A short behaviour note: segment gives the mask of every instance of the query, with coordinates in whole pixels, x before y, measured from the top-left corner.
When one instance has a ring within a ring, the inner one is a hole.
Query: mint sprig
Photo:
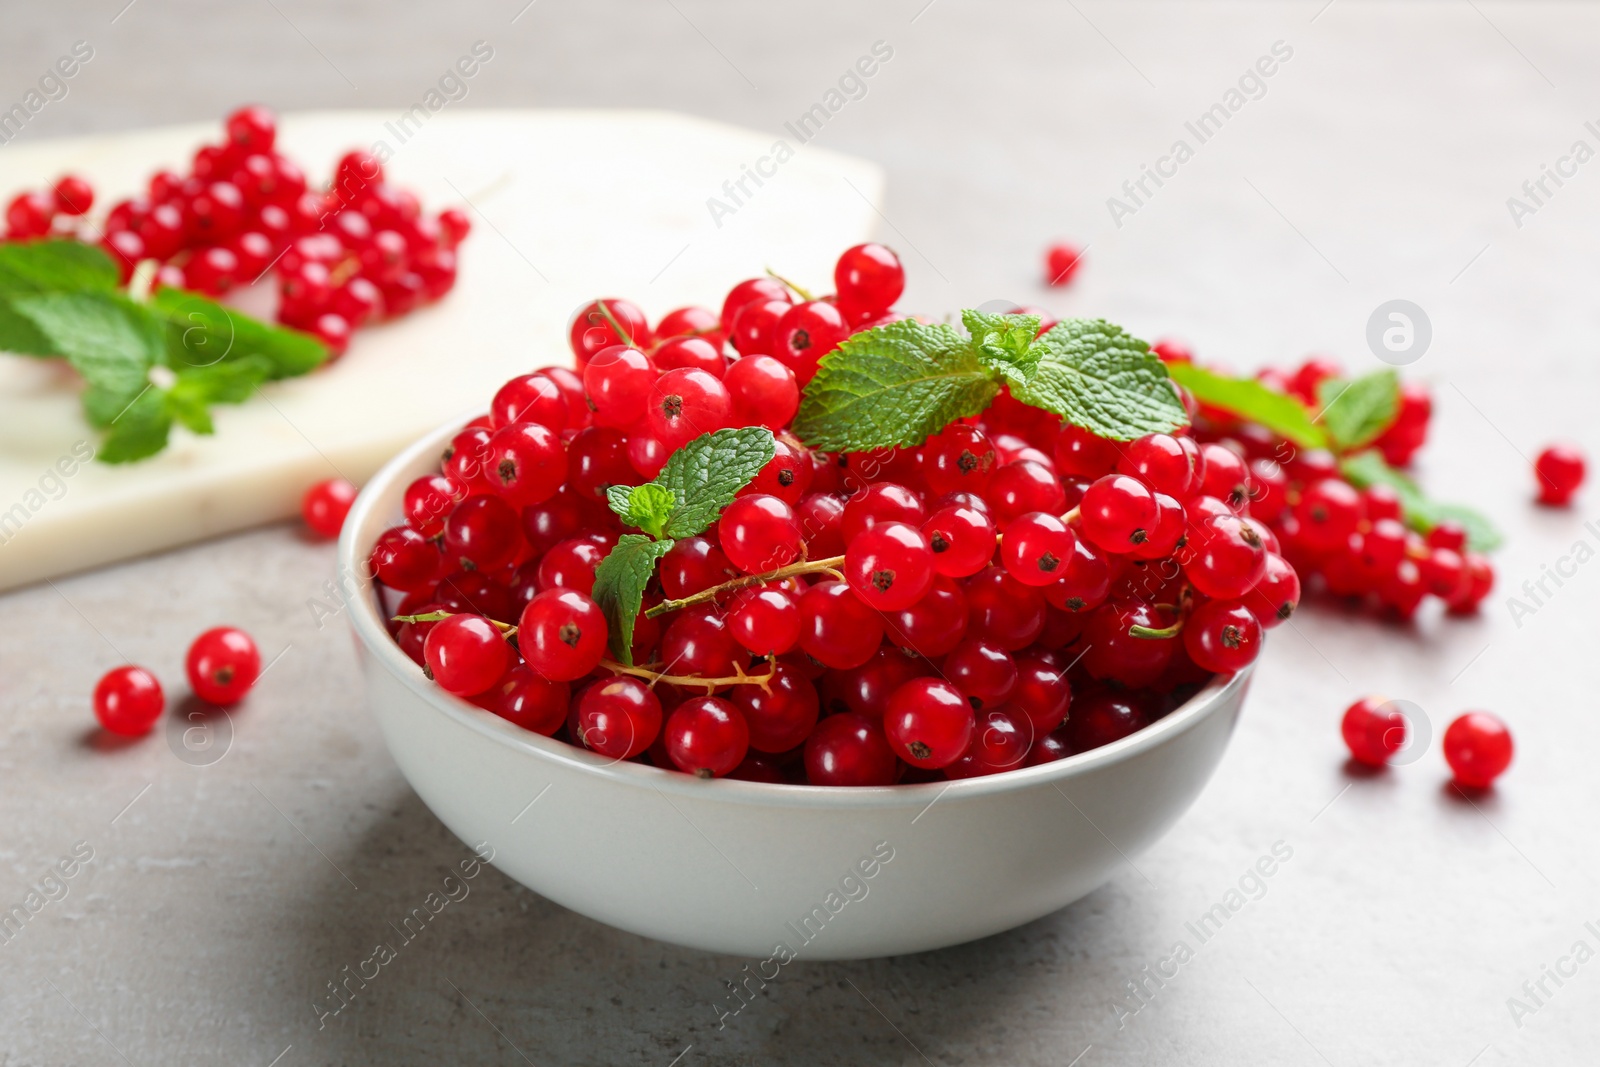
[[[1168,372],[1172,379],[1187,389],[1201,404],[1218,409],[1238,418],[1258,423],[1279,436],[1303,448],[1325,448],[1328,443],[1328,434],[1313,420],[1312,415],[1298,399],[1275,390],[1255,378],[1239,378],[1216,373],[1187,362],[1179,361],[1168,365]]]
[[[1058,415],[1103,437],[1125,440],[1186,425],[1187,418],[1162,365],[1145,343],[1100,320],[1063,320],[1038,337],[1039,318],[1029,315],[999,315],[970,310],[961,313],[966,334],[949,325],[902,320],[853,335],[820,361],[818,373],[807,386],[792,430],[812,447],[833,451],[858,451],[918,444],[955,420],[981,413],[1006,385],[1018,399]]]
[[[146,301],[137,300],[120,288],[117,268],[104,251],[71,240],[0,243],[0,351],[67,360],[86,382],[82,402],[87,421],[107,432],[96,457],[110,463],[131,462],[163,450],[175,423],[202,434],[214,431],[209,408],[216,404],[243,402],[264,382],[304,374],[328,360],[327,347],[309,335],[268,325],[195,294],[173,289],[159,289]],[[155,367],[171,371],[170,382],[158,385]]]
[[[708,528],[735,497],[777,454],[773,433],[762,426],[720,430],[694,439],[670,455],[664,467],[653,481],[637,486],[611,486],[607,492],[607,504],[626,524],[643,532],[625,534],[597,567],[593,596],[607,616],[611,655],[622,663],[632,665],[632,636],[646,589],[654,576],[657,563],[679,539],[696,535]]]
[[[1503,539],[1501,533],[1487,517],[1467,506],[1430,500],[1411,477],[1388,465],[1380,453],[1374,450],[1366,450],[1344,458],[1339,465],[1341,476],[1361,490],[1373,485],[1384,485],[1394,490],[1400,500],[1403,518],[1407,526],[1416,531],[1425,534],[1444,521],[1455,521],[1467,531],[1469,548],[1478,552],[1488,552],[1499,546]]]
[[[1318,386],[1318,400],[1321,406],[1319,420],[1326,430],[1332,446],[1339,452],[1352,451],[1372,442],[1393,424],[1400,408],[1399,377],[1393,369],[1383,369],[1354,379],[1332,378],[1323,380]]]

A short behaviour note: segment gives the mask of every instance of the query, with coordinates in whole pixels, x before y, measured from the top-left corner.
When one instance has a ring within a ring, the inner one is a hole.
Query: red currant
[[[740,575],[722,551],[706,537],[696,536],[678,540],[662,559],[659,570],[663,590],[670,599],[681,599],[728,581]]]
[[[1360,763],[1376,767],[1385,766],[1394,754],[1402,749],[1407,742],[1408,726],[1405,717],[1392,703],[1372,697],[1366,697],[1350,705],[1344,713],[1341,723],[1341,733],[1352,757]]]
[[[759,354],[775,356],[779,324],[792,305],[787,298],[752,301],[744,305],[736,314],[728,338],[729,342],[740,355],[746,357]]]
[[[891,482],[879,482],[869,486],[849,499],[844,509],[842,531],[845,541],[852,542],[877,522],[895,521],[921,526],[925,516],[924,508],[916,493],[902,485]]]
[[[474,701],[482,707],[524,729],[549,737],[563,725],[568,714],[570,701],[570,686],[566,683],[546,680],[524,665],[519,662]]]
[[[646,349],[651,343],[651,335],[646,317],[637,306],[626,300],[610,298],[586,304],[575,316],[569,331],[570,343],[580,368],[585,367],[592,357],[606,348],[620,345]],[[621,336],[612,325],[613,320],[621,326],[626,336]]]
[[[1053,244],[1047,249],[1045,277],[1048,284],[1055,287],[1063,287],[1069,284],[1081,264],[1082,251],[1073,245],[1064,242]]]
[[[786,365],[793,373],[799,385],[803,387],[815,376],[820,359],[833,350],[849,335],[850,329],[838,307],[828,301],[816,300],[794,305],[784,312],[775,329],[770,354]]]
[[[594,751],[617,760],[629,759],[648,749],[660,732],[663,714],[659,700],[650,687],[632,677],[613,677],[593,684],[584,691],[577,704],[575,733],[581,744]]]
[[[598,425],[625,429],[637,424],[644,415],[657,374],[653,360],[641,350],[621,345],[612,345],[594,354],[585,367],[583,374],[584,385]]]
[[[510,665],[513,657],[509,644],[495,625],[483,616],[474,614],[455,614],[440,622],[428,633],[424,648],[427,667],[432,678],[441,688],[458,696],[469,697],[483,693],[498,681]]]
[[[802,596],[800,602],[801,621],[800,648],[825,666],[841,670],[858,666],[869,660],[883,639],[883,617],[859,598],[846,583],[826,582],[811,587]]]
[[[851,321],[859,321],[877,316],[889,310],[902,294],[905,286],[905,272],[897,255],[885,246],[867,242],[848,249],[839,257],[834,275],[840,308]]]
[[[149,732],[164,710],[165,700],[161,686],[152,674],[140,667],[127,665],[115,668],[103,676],[96,685],[93,697],[93,711],[102,727],[113,733],[125,736],[140,736]]]
[[[519,508],[539,504],[550,498],[566,481],[568,470],[567,452],[556,432],[537,422],[514,422],[497,431],[489,442],[488,461],[497,491],[513,506]]]
[[[746,721],[750,747],[758,751],[770,753],[788,752],[802,743],[818,723],[819,701],[814,685],[793,665],[781,661],[774,670],[774,675],[765,686],[743,685],[735,687],[733,699]]]
[[[723,382],[730,396],[732,416],[735,423],[741,425],[763,425],[776,430],[787,425],[797,411],[800,400],[800,383],[793,370],[777,359],[766,355],[751,355],[732,362],[723,377]]]
[[[343,478],[330,478],[315,484],[307,491],[302,500],[302,516],[307,526],[320,537],[329,538],[337,537],[342,529],[346,517],[358,493],[357,487]]]
[[[1120,454],[1117,444],[1099,437],[1080,427],[1068,423],[1061,426],[1053,445],[1053,456],[1057,469],[1061,474],[1082,478],[1097,479],[1111,472],[1118,462]]]
[[[1250,520],[1229,514],[1207,518],[1191,530],[1183,561],[1184,575],[1199,591],[1212,598],[1229,600],[1242,597],[1264,576],[1268,551]]]
[[[1045,512],[1031,512],[1016,517],[1006,529],[1001,546],[1001,558],[1009,574],[1028,586],[1050,586],[1064,576],[1066,567],[1074,554],[1076,540],[1071,530],[1055,515]]]
[[[721,310],[719,323],[722,334],[730,339],[734,331],[734,323],[738,314],[748,304],[759,301],[780,301],[786,304],[790,302],[790,293],[785,285],[771,277],[757,277],[740,282],[728,293]]]
[[[1098,748],[1128,736],[1149,724],[1149,713],[1143,704],[1125,695],[1103,690],[1089,694],[1077,701],[1065,726],[1066,735],[1073,752],[1083,752]]]
[[[203,633],[191,644],[186,657],[186,672],[192,690],[202,701],[228,707],[241,701],[255,683],[261,672],[261,658],[255,642],[245,631],[230,627],[217,627]]]
[[[1253,662],[1260,650],[1262,629],[1254,614],[1240,602],[1213,600],[1203,604],[1187,618],[1182,634],[1185,648],[1194,663],[1208,673],[1233,674]]]
[[[673,451],[697,437],[724,428],[730,424],[732,399],[722,380],[704,370],[683,368],[664,372],[651,386],[645,410],[645,424],[649,432],[661,441],[668,451]]]
[[[991,566],[968,579],[965,588],[969,612],[968,627],[969,636],[983,638],[1012,651],[1024,649],[1037,638],[1044,625],[1046,606],[1043,594],[1039,588],[1025,585],[1009,575],[1003,568]]]
[[[727,677],[732,676],[735,663],[747,660],[747,654],[736,643],[723,617],[714,610],[691,608],[680,612],[667,627],[661,639],[661,657],[664,673],[705,677]]]
[[[1032,512],[1059,514],[1065,507],[1065,494],[1062,486],[1046,462],[1023,458],[1006,463],[997,469],[988,487],[986,495],[991,505],[991,515],[998,529],[1004,534],[1013,518]]]
[[[1066,669],[1053,653],[1030,649],[1014,657],[1017,673],[1017,679],[1009,702],[1029,720],[1034,737],[1041,737],[1056,729],[1067,718],[1072,696],[1071,686]]]
[[[659,341],[683,337],[698,337],[719,332],[720,324],[717,315],[708,309],[700,306],[687,306],[669,311],[659,321],[653,333]]]
[[[727,620],[729,631],[740,646],[757,655],[782,655],[795,647],[800,635],[800,615],[797,601],[789,592],[775,586],[758,586],[743,590],[735,596],[728,609]]]
[[[572,681],[583,677],[598,665],[606,649],[608,631],[603,611],[587,596],[574,590],[557,588],[540,592],[528,603],[521,616],[517,635],[519,650],[530,668],[546,679],[554,681]]]
[[[1336,551],[1346,545],[1351,534],[1355,532],[1363,516],[1361,495],[1351,485],[1335,477],[1326,477],[1308,486],[1292,510],[1299,523],[1300,541],[1315,552]],[[1308,454],[1303,452],[1299,458],[1304,460]]]
[[[553,380],[542,374],[531,374],[510,379],[495,395],[490,407],[491,425],[497,430],[518,422],[536,423],[558,432],[568,427],[568,406],[565,396]]]
[[[968,614],[966,598],[960,587],[948,577],[939,576],[934,578],[927,593],[913,605],[885,615],[886,634],[892,642],[902,648],[931,659],[946,655],[960,643],[966,633]]]
[[[950,577],[968,577],[987,566],[995,554],[996,542],[995,528],[986,513],[965,505],[952,504],[937,511],[923,523],[922,530],[933,553],[933,568],[938,574]]]
[[[59,178],[52,188],[51,195],[56,211],[63,215],[72,216],[81,216],[87,213],[93,205],[95,197],[93,187],[84,178],[69,174]]]
[[[1018,678],[1017,666],[1011,655],[1002,647],[980,639],[969,639],[957,646],[945,659],[942,670],[949,680],[971,703],[972,707],[998,706],[1010,699]]]
[[[934,555],[927,538],[915,527],[903,522],[878,522],[851,541],[847,547],[844,571],[851,588],[868,606],[886,612],[907,608],[921,600],[932,583]]]
[[[1262,574],[1245,598],[1245,603],[1257,617],[1263,629],[1270,629],[1289,619],[1299,604],[1301,585],[1297,572],[1282,556],[1268,552]]]
[[[737,767],[744,759],[749,747],[750,733],[742,713],[733,705],[717,696],[691,698],[677,706],[667,719],[664,730],[665,745],[672,762],[681,770],[701,778],[723,777]]]
[[[1088,487],[1080,504],[1080,525],[1084,536],[1100,549],[1112,553],[1129,553],[1148,539],[1158,517],[1156,499],[1150,488],[1136,478],[1121,473],[1102,476]]]
[[[393,527],[379,536],[369,558],[369,565],[376,576],[385,586],[405,592],[415,592],[429,587],[436,581],[441,565],[441,554],[432,540],[410,527]]]
[[[1558,506],[1567,504],[1585,479],[1586,466],[1584,456],[1575,446],[1551,445],[1540,452],[1535,462],[1535,472],[1538,479],[1538,501],[1544,504]]]
[[[1459,717],[1450,724],[1443,737],[1443,752],[1458,785],[1475,789],[1488,788],[1512,761],[1514,747],[1510,732],[1501,720],[1485,712],[1469,712]]]
[[[509,503],[497,496],[473,496],[457,505],[446,520],[443,535],[443,551],[454,563],[466,569],[493,571],[512,563],[524,547],[519,514]]]
[[[929,678],[918,678],[907,682],[894,691],[883,714],[884,734],[896,755],[915,767],[942,768],[962,757],[971,740],[974,726],[973,710],[961,692],[948,682]]]
[[[820,721],[805,742],[804,760],[807,778],[812,785],[839,786],[884,786],[893,784],[898,768],[898,762],[878,720],[852,713],[830,716]]]

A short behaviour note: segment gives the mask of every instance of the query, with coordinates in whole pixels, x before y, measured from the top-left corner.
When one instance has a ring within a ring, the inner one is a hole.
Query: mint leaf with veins
[[[1104,320],[1066,319],[1058,323],[1036,340],[1037,362],[1006,374],[1013,395],[1020,401],[1060,415],[1068,422],[1110,440],[1131,440],[1150,433],[1169,431],[1188,424],[1187,414],[1160,359],[1144,343]]]
[[[1390,466],[1377,450],[1366,450],[1344,458],[1339,463],[1340,474],[1354,486],[1361,489],[1380,484],[1392,488],[1400,499],[1403,518],[1407,526],[1424,535],[1443,521],[1455,521],[1467,531],[1469,548],[1476,552],[1489,552],[1503,541],[1501,533],[1488,518],[1466,506],[1434,501],[1428,498],[1415,481],[1406,474]]]
[[[626,665],[632,665],[632,642],[636,620],[642,605],[643,594],[654,575],[657,563],[673,546],[673,540],[653,540],[645,534],[624,534],[596,569],[592,597],[605,613],[608,625],[609,648],[614,658]]]
[[[821,359],[817,375],[808,383],[791,429],[811,447],[833,451],[864,451],[879,448],[918,444],[953,421],[982,412],[1000,391],[996,372],[982,360],[972,339],[947,325],[901,320],[853,335]]]
[[[738,429],[724,429],[697,437],[672,453],[653,484],[671,492],[676,503],[662,524],[662,532],[673,539],[698,535],[716,521],[722,511],[776,454],[775,439],[771,431],[763,427],[746,427]]]

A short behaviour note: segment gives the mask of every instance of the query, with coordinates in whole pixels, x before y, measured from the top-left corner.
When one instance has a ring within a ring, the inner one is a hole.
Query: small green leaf
[[[149,386],[111,423],[97,453],[97,458],[111,465],[144,459],[161,451],[166,446],[173,419],[167,407],[165,393],[157,387]]]
[[[26,317],[15,310],[6,296],[0,296],[0,352],[43,357],[55,357],[61,355],[47,337]]]
[[[1006,375],[1016,399],[1051,412],[1099,436],[1113,440],[1130,440],[1153,432],[1166,432],[1188,424],[1186,413],[1159,358],[1150,352],[1146,343],[1129,335],[1119,327],[1101,320],[1070,319],[1061,321],[1033,343],[1039,354],[1036,364]]]
[[[1340,463],[1340,473],[1358,489],[1379,484],[1392,488],[1399,497],[1405,522],[1412,529],[1424,534],[1445,520],[1457,522],[1467,531],[1469,548],[1478,552],[1488,552],[1499,546],[1503,539],[1497,528],[1482,514],[1462,505],[1436,502],[1428,499],[1416,482],[1404,473],[1389,466],[1378,451],[1368,450],[1344,458]]]
[[[1353,450],[1369,443],[1382,434],[1394,421],[1399,409],[1399,378],[1393,369],[1384,369],[1352,380],[1333,378],[1323,380],[1318,387],[1318,399],[1322,409],[1318,420],[1323,424],[1334,447],[1341,452]]]
[[[12,294],[27,293],[95,291],[110,292],[119,286],[119,271],[109,255],[100,248],[72,240],[59,239],[46,241],[8,242],[0,245],[0,293]]]
[[[162,337],[159,323],[140,305],[116,292],[45,292],[12,296],[11,307],[34,326],[56,352],[65,357],[89,385],[83,401],[91,424],[104,427],[146,387],[150,367],[160,358]]]
[[[835,451],[858,451],[919,444],[954,420],[982,412],[1000,391],[991,371],[979,358],[972,340],[945,324],[928,325],[907,319],[891,323],[852,336],[820,360],[818,373],[807,386],[792,428],[811,447]]]
[[[677,498],[672,491],[664,486],[651,482],[636,486],[611,486],[607,492],[609,506],[626,524],[656,537],[661,536],[667,522],[677,506]]]
[[[593,598],[605,613],[608,624],[609,647],[614,658],[627,665],[633,665],[631,648],[636,620],[642,605],[643,594],[655,572],[657,562],[674,545],[671,540],[653,540],[644,534],[624,534],[596,569]]]
[[[775,440],[771,431],[761,427],[721,430],[695,438],[671,454],[654,483],[673,494],[675,506],[663,523],[663,533],[670,538],[683,538],[701,533],[718,518],[723,510],[775,455]]]
[[[1215,373],[1187,362],[1171,363],[1167,369],[1172,379],[1187,389],[1201,404],[1219,409],[1239,418],[1259,423],[1276,434],[1303,448],[1325,448],[1328,442],[1325,431],[1312,420],[1311,415],[1296,398],[1277,392],[1254,378],[1236,378]]]
[[[962,311],[962,320],[970,335],[980,360],[992,370],[1003,372],[1009,367],[1019,366],[1028,367],[1037,362],[1041,352],[1034,346],[1042,319],[1035,315],[993,314],[970,309]]]
[[[197,434],[210,434],[215,431],[208,406],[215,404],[236,404],[248,399],[269,376],[272,368],[268,361],[258,355],[201,367],[184,369],[177,374],[177,380],[166,394],[168,411],[180,423]]]
[[[176,370],[211,366],[227,360],[250,356],[262,358],[270,369],[270,381],[304,374],[326,362],[330,354],[326,346],[310,335],[263,323],[242,313],[183,290],[159,288],[146,306],[165,323],[166,362]]]

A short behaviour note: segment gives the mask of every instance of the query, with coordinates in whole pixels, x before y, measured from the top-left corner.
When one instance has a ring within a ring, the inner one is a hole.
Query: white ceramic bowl
[[[1219,762],[1239,713],[1249,673],[1209,685],[1186,704],[1130,738],[1061,761],[978,779],[884,788],[809,787],[701,779],[597,755],[524,730],[438,690],[390,639],[369,585],[349,605],[371,708],[400,769],[428,807],[469,846],[487,841],[497,868],[567,908],[628,931],[698,949],[774,960],[863,958],[930,950],[1001,932],[1053,912],[1103,884],[1172,825],[1197,796]],[[434,468],[457,423],[410,447],[372,479],[353,507],[339,545],[342,575],[359,575],[378,533],[400,519],[402,493],[409,482]]]

